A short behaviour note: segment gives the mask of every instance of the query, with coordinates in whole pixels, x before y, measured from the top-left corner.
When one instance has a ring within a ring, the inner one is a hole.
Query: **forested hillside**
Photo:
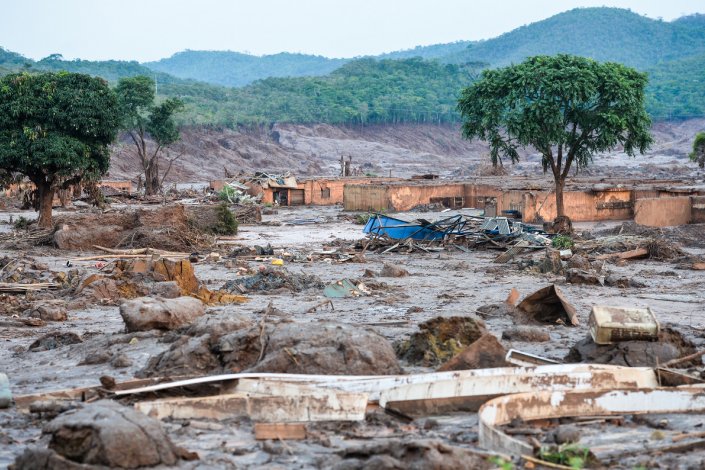
[[[601,61],[615,61],[642,69],[646,69],[666,61],[676,60],[705,52],[705,15],[697,15],[670,22],[666,22],[643,17],[628,10],[613,8],[580,8],[559,14],[542,21],[518,28],[493,39],[469,44],[463,51],[440,57],[443,62],[461,63],[469,61],[481,61],[497,66],[520,62],[526,57],[541,54],[550,55],[566,53],[588,57]]]
[[[272,55],[256,56],[229,51],[183,51],[160,61],[145,63],[145,66],[157,71],[167,73],[180,78],[193,79],[219,85],[237,87],[246,85],[259,79],[274,77],[318,76],[328,74],[349,60],[343,59],[330,59],[326,57],[302,54],[282,53]]]
[[[668,22],[649,19],[625,10],[610,8],[588,8],[572,10],[483,42],[460,42],[423,47],[387,54],[380,58],[348,60],[285,53],[261,57],[229,52],[183,52],[158,62],[147,64],[122,61],[66,61],[55,55],[36,62],[0,48],[0,74],[15,70],[65,70],[101,76],[114,83],[122,76],[147,75],[156,79],[159,96],[179,96],[186,104],[186,110],[178,116],[182,124],[233,126],[244,123],[281,122],[304,123],[321,122],[339,124],[457,122],[456,99],[461,89],[470,84],[483,68],[521,61],[528,54],[567,52],[629,64],[649,73],[650,81],[647,91],[647,108],[655,119],[681,119],[705,115],[705,15],[695,15]],[[207,84],[205,80],[238,85],[252,80],[247,86],[235,87]],[[183,77],[199,77],[201,82]],[[156,72],[145,65],[161,69]]]

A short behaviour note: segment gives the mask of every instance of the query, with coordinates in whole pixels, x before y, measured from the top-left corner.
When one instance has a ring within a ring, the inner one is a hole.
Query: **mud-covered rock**
[[[125,468],[152,467],[158,465],[175,466],[180,458],[187,456],[188,452],[174,445],[164,431],[159,422],[130,408],[108,400],[101,400],[78,409],[65,412],[44,427],[43,433],[52,435],[47,449],[28,449],[16,459],[14,466],[16,470],[43,469],[51,470],[100,467]]]
[[[486,331],[483,320],[470,317],[453,316],[455,317],[437,317],[419,325],[419,331],[412,334],[409,340],[396,344],[397,355],[411,364],[427,366],[436,366],[450,359],[458,354],[466,347],[480,338]]]
[[[522,325],[513,327],[503,330],[502,339],[511,341],[530,342],[545,342],[550,340],[550,333],[544,328],[535,326]]]
[[[55,349],[63,346],[75,344],[83,342],[83,339],[78,334],[71,332],[51,332],[34,341],[28,348],[29,351],[42,351]]]
[[[438,371],[465,370],[486,368],[505,367],[509,365],[505,360],[506,350],[497,339],[494,335],[487,333],[471,344],[458,354],[438,368]]]
[[[666,328],[661,330],[657,341],[626,341],[605,345],[597,345],[589,336],[575,344],[571,349],[565,359],[568,362],[608,364],[635,367],[655,367],[671,360],[697,352],[695,346],[678,332],[670,328]],[[687,367],[689,363],[679,364],[680,367]]]
[[[205,375],[222,372],[222,366],[217,356],[212,350],[209,335],[205,335],[197,337],[184,336],[172,344],[169,349],[155,356],[151,357],[146,367],[135,374],[139,377],[182,375],[192,376]]]
[[[36,303],[32,306],[29,317],[38,318],[44,321],[65,321],[68,317],[67,311],[65,306],[66,302],[63,300],[45,300]]]
[[[401,370],[391,345],[385,339],[371,330],[352,325],[329,322],[305,323],[283,322],[248,326],[222,335],[223,326],[217,340],[209,334],[193,337],[185,336],[176,342],[166,351],[152,358],[144,369],[139,372],[139,376],[182,375],[208,374],[226,372],[265,372],[356,375],[400,374]],[[220,327],[212,326],[210,331],[217,331]],[[200,327],[193,332],[204,330]]]
[[[409,272],[405,269],[399,266],[392,264],[388,263],[384,263],[383,267],[379,274],[380,277],[405,277],[409,275]]]
[[[173,299],[167,299],[147,297],[142,297],[123,302],[120,306],[120,313],[125,323],[128,332],[143,331],[154,329],[173,330],[191,324],[205,313],[205,306],[200,300],[190,297],[181,297]]]
[[[476,453],[464,448],[446,444],[438,440],[422,439],[410,440],[390,439],[379,442],[346,448],[347,449],[337,452],[341,459],[331,467],[336,470],[401,469],[418,470],[424,469],[447,470],[469,469],[467,470],[480,470],[493,468],[492,464]]]

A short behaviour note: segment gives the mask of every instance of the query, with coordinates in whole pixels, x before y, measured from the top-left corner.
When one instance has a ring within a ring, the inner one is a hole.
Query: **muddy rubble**
[[[137,204],[137,208],[60,214],[53,237],[20,242],[18,235],[0,237],[0,282],[19,290],[2,292],[0,362],[15,404],[0,411],[0,465],[21,468],[150,468],[509,468],[536,468],[571,446],[588,449],[587,465],[695,466],[702,458],[697,436],[705,408],[690,387],[704,382],[705,320],[700,313],[705,272],[694,268],[705,253],[684,234],[693,230],[603,229],[577,224],[571,253],[550,247],[521,251],[502,264],[495,260],[509,248],[453,242],[435,244],[419,241],[385,253],[394,243],[370,251],[353,214],[342,218],[340,208],[281,207],[259,216],[251,212],[235,236],[218,240],[200,206]],[[660,387],[688,395],[693,410],[684,418],[671,409],[654,418],[633,414],[515,420],[497,428],[537,449],[521,455],[497,451],[485,438],[497,429],[481,428],[479,409],[516,394],[528,394],[530,401],[554,390],[567,394],[622,389],[651,389]],[[595,343],[590,316],[595,305],[651,308],[659,324],[655,339]],[[620,460],[609,446],[627,445],[632,453]],[[668,450],[683,440],[683,448]]]

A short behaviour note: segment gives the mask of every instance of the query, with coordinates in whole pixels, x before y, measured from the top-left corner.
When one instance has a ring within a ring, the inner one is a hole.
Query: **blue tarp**
[[[444,238],[446,232],[435,229],[431,226],[424,226],[419,223],[409,222],[379,214],[376,214],[370,217],[363,230],[364,233],[372,233],[376,235],[385,235],[392,239],[402,240],[410,238],[416,240],[440,240]]]

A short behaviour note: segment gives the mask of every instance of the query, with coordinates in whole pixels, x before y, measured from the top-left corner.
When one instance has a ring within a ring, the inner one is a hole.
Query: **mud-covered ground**
[[[593,305],[649,306],[663,326],[672,326],[699,349],[705,346],[705,272],[686,269],[679,263],[639,259],[619,264],[607,262],[605,268],[617,276],[633,279],[639,287],[619,287],[567,284],[563,275],[518,270],[516,263],[493,264],[499,251],[451,249],[435,253],[387,254],[365,253],[365,262],[338,262],[328,259],[306,262],[287,262],[284,267],[293,273],[315,274],[326,284],[345,278],[362,279],[365,270],[379,271],[386,262],[405,268],[411,275],[398,278],[372,278],[378,284],[369,296],[333,299],[334,310],[324,306],[309,314],[309,309],[325,300],[321,288],[300,292],[249,292],[249,303],[209,307],[206,314],[223,317],[239,314],[257,322],[270,303],[299,325],[328,319],[372,329],[394,343],[407,339],[421,322],[439,316],[477,316],[477,310],[484,305],[503,302],[513,287],[521,293],[521,298],[549,284],[558,284],[577,311],[581,326],[544,326],[550,335],[550,342],[501,342],[504,346],[562,361],[572,346],[587,335],[588,316]],[[131,379],[152,357],[169,347],[159,332],[127,333],[117,306],[93,306],[87,309],[71,310],[67,322],[49,322],[43,327],[0,327],[0,371],[8,375],[14,396],[69,388],[98,385],[98,377],[108,375],[119,381]],[[399,438],[437,438],[452,445],[477,447],[477,415],[469,413],[424,418],[407,423],[375,411],[362,423],[315,424],[308,427],[311,438],[303,441],[255,441],[251,421],[170,420],[164,424],[173,442],[199,454],[200,461],[183,463],[182,467],[215,468],[251,467],[290,468],[326,467],[338,461],[342,449]],[[247,246],[271,244],[274,249],[304,256],[333,247],[346,246],[362,238],[361,227],[346,219],[339,208],[279,208],[275,214],[264,216],[263,225],[241,226],[237,242]],[[0,410],[0,468],[10,464],[26,445],[38,442],[45,421],[34,415],[25,415],[13,409]],[[96,261],[75,262],[67,268],[67,259],[90,253],[68,253],[45,247],[28,250],[0,252],[0,256],[19,257],[30,256],[53,272],[79,268],[87,273],[97,272]],[[624,462],[628,466],[659,464],[664,468],[701,468],[705,454],[696,450],[689,453],[663,456],[637,455]],[[589,425],[583,433],[587,439],[608,429],[613,443],[622,440],[633,448],[635,428],[646,441],[654,436],[648,422],[640,422],[627,429],[605,423]],[[238,277],[238,269],[226,266],[224,257],[218,262],[201,261],[195,265],[196,275],[213,290]],[[76,332],[84,342],[44,351],[29,351],[28,346],[38,338],[50,332]],[[499,338],[516,321],[507,315],[483,318],[489,331]],[[670,419],[672,433],[705,424],[705,415],[685,420]],[[621,224],[576,224],[576,231],[606,232]],[[399,214],[409,219],[421,216],[432,221],[440,213]],[[90,358],[106,351],[111,359],[95,365]],[[704,248],[683,245],[685,251],[694,255],[705,254]],[[405,372],[429,372],[433,369],[406,365]],[[538,251],[520,258],[543,257]],[[270,262],[250,260],[250,267]]]

